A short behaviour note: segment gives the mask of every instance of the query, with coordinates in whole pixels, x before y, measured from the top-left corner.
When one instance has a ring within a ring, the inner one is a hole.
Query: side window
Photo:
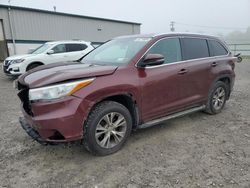
[[[160,54],[164,56],[165,60],[165,64],[181,61],[182,57],[181,56],[181,51],[180,42],[178,38],[167,38],[169,39],[165,39],[161,40],[154,45],[148,52],[148,54]]]
[[[86,49],[88,47],[86,45],[82,44],[66,44],[67,50],[67,52],[81,51]]]
[[[191,38],[183,38],[182,41],[183,55],[183,59],[186,60],[202,58],[209,57],[209,52],[207,42],[205,39]]]
[[[218,56],[227,55],[228,53],[228,52],[224,47],[224,46],[217,41],[213,40],[209,40],[208,43],[209,44],[210,56]]]
[[[65,44],[60,44],[51,49],[55,52],[53,53],[62,53],[66,52],[66,49]]]

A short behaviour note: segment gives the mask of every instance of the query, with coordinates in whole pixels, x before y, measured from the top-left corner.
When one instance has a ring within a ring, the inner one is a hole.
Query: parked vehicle
[[[145,128],[176,117],[202,110],[210,114],[217,114],[222,110],[233,88],[235,75],[234,70],[237,58],[232,55],[224,42],[215,37],[195,34],[164,34],[160,35],[142,35],[118,37],[102,45],[87,55],[79,62],[66,63],[55,66],[51,65],[37,68],[21,76],[18,80],[17,85],[19,92],[18,94],[22,102],[22,111],[25,118],[20,118],[21,125],[32,138],[43,144],[83,139],[84,146],[92,153],[98,155],[107,155],[118,151],[129,137],[132,129]]]
[[[17,55],[8,57],[4,62],[3,66],[3,70],[6,75],[15,76],[20,75],[26,72],[27,71],[39,66],[64,61],[74,61],[79,59],[83,56],[89,52],[94,49],[90,42],[80,41],[58,41],[56,42],[48,42],[39,47],[32,52],[33,53],[22,55]]]

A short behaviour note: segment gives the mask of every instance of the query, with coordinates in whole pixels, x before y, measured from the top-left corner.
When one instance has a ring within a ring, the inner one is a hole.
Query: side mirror
[[[163,64],[165,61],[165,59],[163,55],[159,54],[147,54],[142,61],[138,63],[138,66],[142,68],[146,67],[147,66],[154,66]]]
[[[242,62],[242,58],[241,55],[240,57],[241,53],[239,53],[234,56],[237,58],[237,61],[238,63]]]
[[[54,54],[54,50],[50,50],[46,53],[49,55]]]

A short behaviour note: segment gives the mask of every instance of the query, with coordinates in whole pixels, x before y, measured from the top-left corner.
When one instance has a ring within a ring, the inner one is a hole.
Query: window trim
[[[224,43],[222,43],[218,40],[216,39],[212,39],[208,37],[204,37],[188,36],[175,36],[173,37],[165,37],[158,40],[153,43],[140,58],[136,63],[135,66],[137,68],[141,68],[137,66],[139,65],[138,64],[142,59],[155,44],[160,41],[164,39],[173,38],[178,38],[180,41],[180,46],[181,44],[181,39],[184,38],[195,38],[208,40],[213,40],[217,41],[223,45],[227,51],[228,53],[227,55],[215,56],[211,56],[204,58],[199,58],[187,60],[183,60],[182,47],[181,45],[181,49],[182,61],[175,62],[173,63],[158,65],[147,67],[147,66],[143,69],[149,69],[161,67],[166,66],[178,64],[182,63],[186,63],[199,60],[203,60],[216,58],[223,57],[229,57],[229,56],[231,53],[227,47],[226,47]]]

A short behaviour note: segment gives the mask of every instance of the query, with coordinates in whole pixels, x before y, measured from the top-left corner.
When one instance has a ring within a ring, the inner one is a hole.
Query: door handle
[[[217,66],[217,62],[213,62],[211,65],[212,67],[216,67]]]
[[[182,75],[188,72],[188,70],[186,69],[181,69],[178,73],[178,74]]]

